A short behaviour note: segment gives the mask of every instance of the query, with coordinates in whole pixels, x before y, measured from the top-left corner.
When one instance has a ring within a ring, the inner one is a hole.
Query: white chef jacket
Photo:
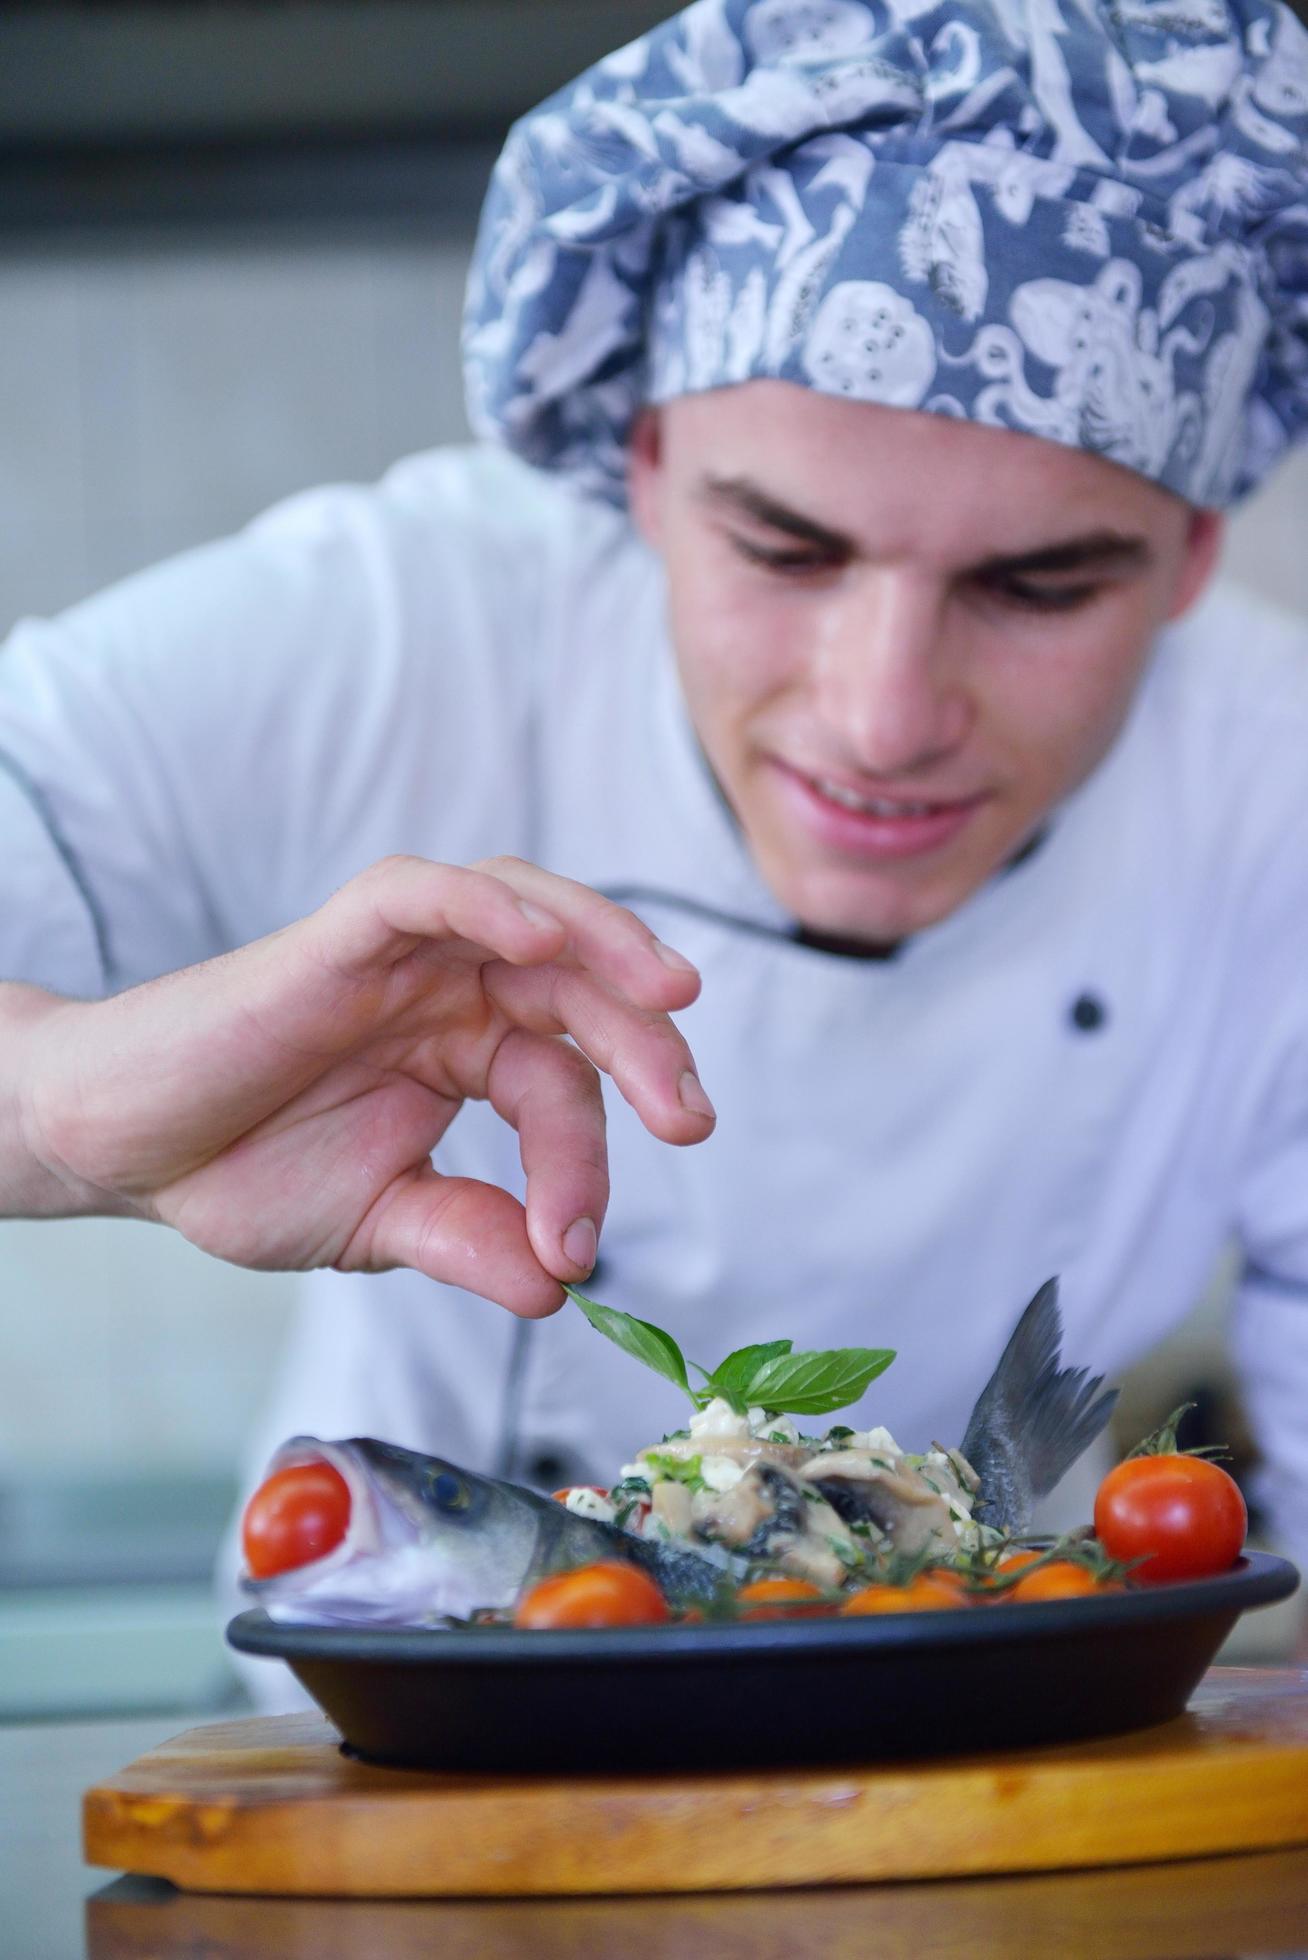
[[[0,657],[0,973],[92,997],[237,946],[303,915],[377,857],[399,851],[457,863],[511,852],[621,898],[700,967],[703,995],[679,1017],[721,1118],[707,1143],[679,1150],[652,1139],[606,1082],[613,1191],[593,1294],[664,1326],[705,1366],[743,1342],[786,1334],[799,1345],[884,1344],[899,1355],[859,1408],[909,1447],[955,1441],[1019,1311],[1045,1277],[1061,1274],[1068,1357],[1115,1378],[1188,1313],[1230,1240],[1245,1262],[1233,1335],[1285,1542],[1308,1545],[1308,634],[1267,607],[1225,592],[1164,634],[1124,732],[1094,776],[1053,815],[1041,846],[887,960],[844,957],[796,944],[719,797],[689,727],[670,655],[659,564],[620,516],[488,449],[415,457],[372,488],[325,488],[282,505],[239,536],[146,573],[46,624],[24,623]],[[572,1307],[528,1328],[486,1301],[404,1273],[309,1276],[285,1368],[251,1452],[251,1475],[287,1434],[374,1434],[483,1468],[557,1481],[609,1480],[634,1449],[685,1418],[677,1392],[607,1345]],[[435,1156],[441,1167],[522,1189],[515,1136],[484,1107],[463,1111]]]

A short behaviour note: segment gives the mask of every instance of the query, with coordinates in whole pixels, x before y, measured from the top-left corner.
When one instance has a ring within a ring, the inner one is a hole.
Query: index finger
[[[514,1028],[499,1046],[488,1077],[487,1092],[493,1108],[518,1131],[522,1164],[527,1176],[525,1213],[529,1241],[543,1268],[557,1279],[576,1283],[591,1273],[609,1196],[604,1105],[597,1073],[579,1050],[564,1040]]]
[[[666,1011],[687,1007],[700,992],[700,975],[691,961],[657,937],[636,914],[589,886],[514,857],[500,857],[480,862],[475,868],[503,881],[523,900],[551,914],[567,931],[567,946],[560,957],[588,969],[636,1005]]]

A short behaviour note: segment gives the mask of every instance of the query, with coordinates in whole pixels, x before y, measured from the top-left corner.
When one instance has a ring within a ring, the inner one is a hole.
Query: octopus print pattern
[[[935,358],[932,337],[925,321],[902,296],[880,282],[844,282],[828,291],[818,310],[804,354],[804,369],[812,384],[824,392],[844,393],[863,400],[873,387],[887,406],[918,407],[934,376]]]
[[[464,340],[470,416],[477,431],[619,503],[625,499],[626,437],[641,406],[761,376],[880,404],[923,409],[1044,436],[1116,460],[1201,505],[1228,505],[1253,488],[1308,425],[1308,31],[1275,0],[700,0],[605,60],[515,126],[492,179],[470,281]]]

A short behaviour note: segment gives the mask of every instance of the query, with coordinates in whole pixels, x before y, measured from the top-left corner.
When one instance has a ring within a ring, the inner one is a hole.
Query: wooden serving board
[[[1308,1842],[1308,1669],[1216,1669],[1205,1678],[1186,1715],[1160,1727],[1120,1738],[1009,1753],[825,1769],[553,1778],[457,1775],[370,1766],[342,1756],[334,1730],[318,1715],[257,1718],[193,1728],[84,1795],[84,1850],[89,1863],[170,1879],[183,1888],[215,1892],[367,1897],[527,1896],[718,1891],[1127,1864]]]

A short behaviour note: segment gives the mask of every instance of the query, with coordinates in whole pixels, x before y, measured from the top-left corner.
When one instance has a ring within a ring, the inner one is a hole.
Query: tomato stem
[[[1178,1434],[1181,1421],[1188,1412],[1197,1407],[1195,1402],[1189,1401],[1176,1408],[1161,1426],[1129,1452],[1125,1460],[1154,1455],[1182,1455],[1208,1459],[1229,1459],[1230,1451],[1220,1445],[1202,1445],[1183,1450],[1179,1445]]]

